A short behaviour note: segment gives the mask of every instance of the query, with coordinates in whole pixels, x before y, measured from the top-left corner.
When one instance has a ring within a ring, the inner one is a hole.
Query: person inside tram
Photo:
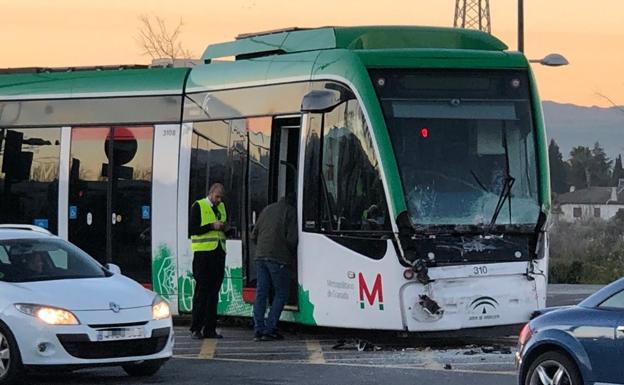
[[[382,211],[377,204],[372,204],[363,212],[362,217],[362,223],[361,230],[369,230],[373,231],[381,229],[384,221],[384,216]]]

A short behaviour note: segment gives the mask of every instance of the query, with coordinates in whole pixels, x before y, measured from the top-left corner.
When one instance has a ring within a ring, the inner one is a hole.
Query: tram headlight
[[[156,295],[153,301],[152,306],[152,316],[154,320],[160,320],[165,319],[171,316],[170,308],[167,302],[163,298],[158,295]]]

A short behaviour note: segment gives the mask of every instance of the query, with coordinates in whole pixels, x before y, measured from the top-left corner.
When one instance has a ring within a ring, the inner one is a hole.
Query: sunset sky
[[[161,16],[173,27],[182,19],[184,23],[182,38],[183,45],[198,57],[210,43],[230,40],[240,33],[274,29],[292,26],[311,27],[330,25],[408,25],[452,26],[455,0],[395,0],[389,1],[351,0],[114,0],[0,0],[0,33],[3,51],[0,61],[0,68],[39,66],[77,66],[107,64],[140,64],[150,62],[150,58],[142,55],[137,40],[140,14]],[[603,95],[619,105],[624,105],[624,0],[585,1],[581,0],[525,0],[525,54],[533,60],[554,52],[563,54],[572,64],[565,67],[551,68],[533,64],[542,99],[589,106],[596,105],[605,107],[613,105]],[[490,0],[493,34],[502,40],[513,50],[517,50],[517,0]]]

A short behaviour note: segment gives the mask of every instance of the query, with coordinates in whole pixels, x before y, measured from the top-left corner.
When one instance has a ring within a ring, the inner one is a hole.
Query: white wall
[[[624,209],[624,205],[587,204],[563,204],[559,207],[563,213],[559,215],[559,219],[565,221],[570,222],[594,218],[594,208],[600,208],[600,219],[607,220],[613,217],[619,209]],[[578,208],[581,207],[581,217],[575,218],[573,214],[574,208]]]

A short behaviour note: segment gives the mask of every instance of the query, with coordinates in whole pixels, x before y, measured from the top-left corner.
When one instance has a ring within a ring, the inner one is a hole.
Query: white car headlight
[[[171,316],[170,308],[167,302],[163,298],[158,295],[156,295],[153,301],[152,306],[152,316],[154,320],[159,320],[167,318]]]
[[[23,313],[37,318],[50,325],[76,325],[80,324],[76,316],[70,311],[58,308],[41,305],[29,304],[14,304],[17,310]]]

